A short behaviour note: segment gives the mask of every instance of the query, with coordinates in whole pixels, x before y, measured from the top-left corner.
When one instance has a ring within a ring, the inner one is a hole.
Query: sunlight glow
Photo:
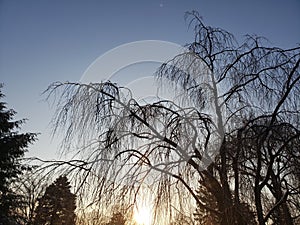
[[[151,211],[150,207],[142,206],[143,207],[135,208],[134,215],[134,219],[138,225],[151,225]]]

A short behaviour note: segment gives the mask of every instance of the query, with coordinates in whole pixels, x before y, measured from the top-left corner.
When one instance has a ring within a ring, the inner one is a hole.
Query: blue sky
[[[40,140],[30,148],[29,155],[35,155],[45,158],[53,158],[57,149],[57,143],[50,140],[49,134],[50,128],[49,124],[52,112],[41,93],[45,90],[50,83],[57,81],[79,81],[84,72],[96,58],[113,48],[126,43],[143,40],[159,40],[172,42],[183,45],[193,40],[192,30],[188,30],[184,15],[185,11],[197,10],[203,18],[206,24],[223,28],[234,34],[240,40],[244,34],[255,34],[267,37],[273,45],[285,48],[293,47],[300,43],[300,0],[254,0],[250,1],[240,0],[197,0],[173,1],[169,0],[133,1],[58,0],[17,0],[0,0],[0,81],[5,85],[3,90],[8,107],[15,109],[18,113],[16,118],[28,118],[27,123],[22,131],[41,132]]]

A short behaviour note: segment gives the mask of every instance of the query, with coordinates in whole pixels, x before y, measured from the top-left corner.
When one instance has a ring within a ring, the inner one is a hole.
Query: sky
[[[27,156],[36,156],[46,159],[58,158],[58,145],[57,138],[51,139],[51,120],[54,110],[45,100],[46,96],[41,94],[52,82],[61,81],[71,81],[78,82],[92,63],[100,56],[123,44],[148,40],[157,40],[182,45],[193,41],[193,33],[184,17],[186,11],[197,10],[205,23],[211,26],[222,28],[234,34],[238,40],[242,40],[245,34],[254,34],[267,37],[273,46],[288,48],[294,47],[300,43],[300,0],[227,0],[187,0],[183,1],[159,0],[143,1],[131,0],[125,1],[85,0],[0,0],[0,82],[5,84],[3,90],[6,97],[0,100],[8,103],[8,107],[17,111],[16,119],[28,118],[28,122],[22,127],[22,132],[33,132],[40,133],[38,141],[30,147]]]

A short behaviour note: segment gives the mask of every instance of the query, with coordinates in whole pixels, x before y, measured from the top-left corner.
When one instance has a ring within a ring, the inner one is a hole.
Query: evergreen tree
[[[17,213],[15,210],[20,204],[21,199],[12,188],[12,185],[18,178],[28,167],[22,165],[21,161],[24,155],[27,150],[28,145],[34,141],[37,135],[33,133],[19,133],[18,130],[25,120],[13,121],[13,118],[16,113],[14,110],[6,108],[6,103],[0,101],[0,225],[5,225],[16,224],[18,219]],[[3,84],[0,84],[0,98],[5,97],[1,90]]]
[[[216,225],[220,224],[220,221],[217,215],[216,215],[210,211],[204,208],[202,208],[198,203],[196,210],[195,214],[194,212],[195,221],[200,225]],[[213,194],[209,191],[208,190],[205,186],[200,184],[199,188],[197,191],[197,195],[200,201],[207,206],[216,210],[218,210],[217,200],[216,199]]]
[[[257,224],[254,213],[251,210],[248,204],[243,202],[239,202],[232,205],[227,206],[225,213],[219,213],[217,214],[213,212],[202,207],[198,203],[194,217],[197,225],[219,225],[223,224],[238,225],[252,225]],[[217,196],[216,189],[213,185],[206,182],[200,182],[199,188],[197,191],[197,196],[202,203],[206,206],[212,209],[216,210],[216,212],[220,212],[220,209],[217,207],[222,204],[220,204],[215,196]]]
[[[70,188],[70,184],[66,176],[60,176],[56,181],[46,188],[45,194],[40,198],[38,207],[37,207],[35,220],[34,223],[36,225],[75,225],[75,216],[76,202],[75,204],[76,198],[75,194],[71,193]]]

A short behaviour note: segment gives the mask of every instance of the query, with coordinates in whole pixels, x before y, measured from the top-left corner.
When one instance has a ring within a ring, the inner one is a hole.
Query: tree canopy
[[[197,205],[197,216],[200,222],[205,216],[208,222],[222,225],[267,223],[294,224],[299,216],[299,154],[300,132],[299,121],[300,111],[299,104],[300,88],[299,81],[300,47],[285,49],[269,46],[265,39],[255,36],[247,36],[243,43],[239,44],[232,34],[222,29],[205,25],[197,12],[189,12],[187,17],[194,32],[194,39],[182,53],[162,65],[158,70],[156,76],[159,80],[167,80],[181,99],[165,100],[142,104],[133,98],[130,90],[108,81],[88,84],[67,82],[63,83],[58,82],[51,85],[48,90],[49,95],[56,96],[58,109],[54,119],[56,128],[65,133],[64,146],[66,150],[76,146],[81,159],[68,162],[70,172],[75,172],[81,182],[78,188],[83,196],[88,194],[84,190],[85,185],[93,186],[93,204],[108,205],[123,201],[136,202],[147,186],[151,193],[155,210],[153,223],[168,223],[176,211],[185,211]]]

